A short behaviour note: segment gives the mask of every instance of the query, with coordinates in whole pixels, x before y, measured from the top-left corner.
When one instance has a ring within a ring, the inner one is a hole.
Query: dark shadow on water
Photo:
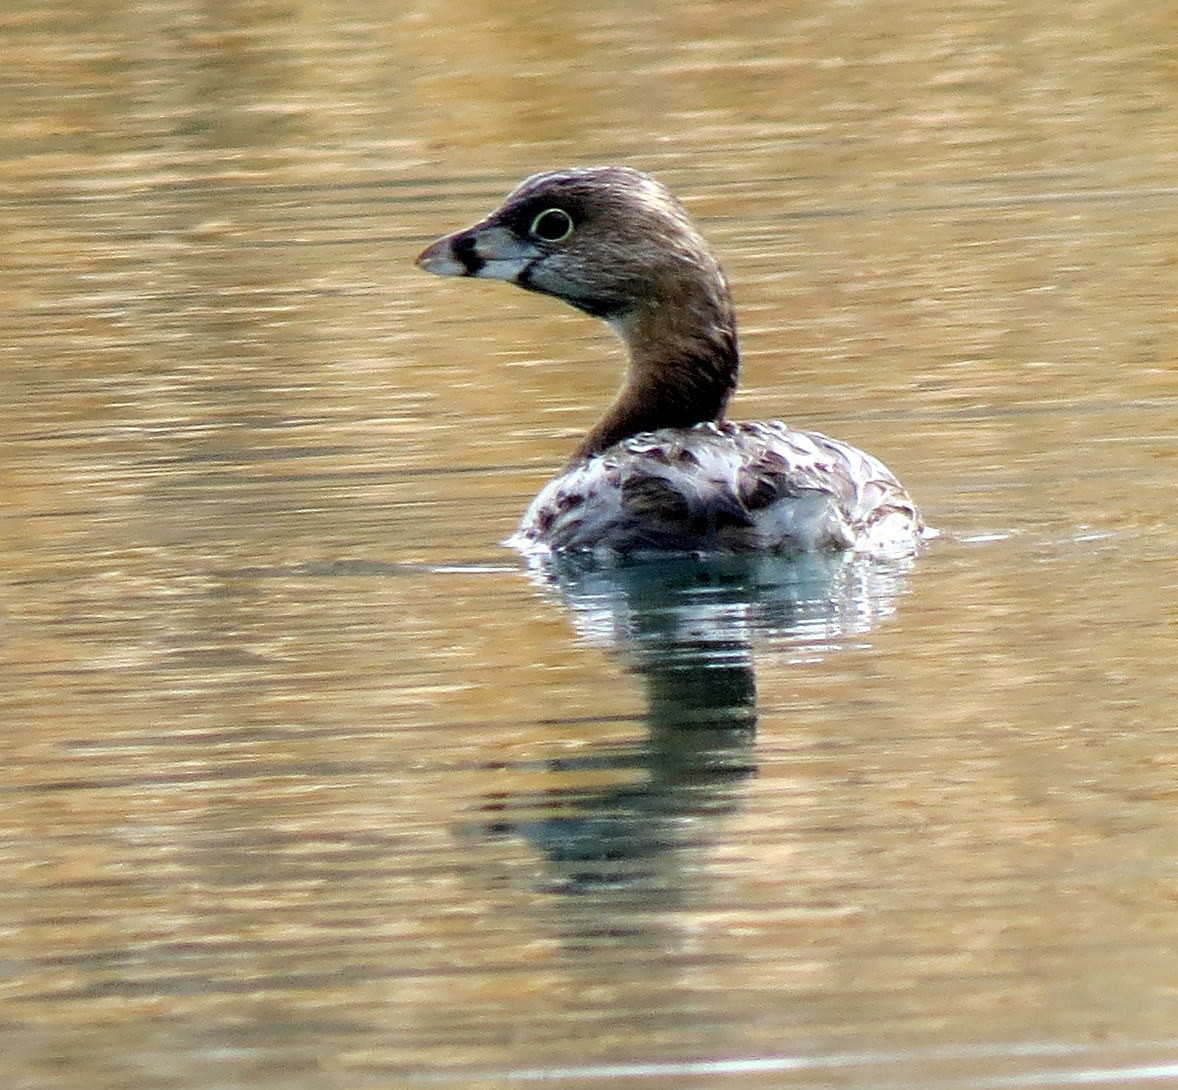
[[[853,644],[894,611],[912,561],[881,561],[841,555],[789,557],[688,558],[606,567],[569,559],[533,567],[531,574],[539,589],[569,610],[581,639],[610,649],[642,684],[646,704],[643,737],[622,745],[594,747],[573,757],[496,768],[502,782],[541,782],[526,789],[511,788],[487,795],[479,819],[462,830],[464,837],[483,842],[522,837],[541,857],[544,867],[543,887],[571,895],[607,890],[640,892],[647,907],[657,890],[673,897],[682,887],[679,872],[690,850],[712,842],[715,822],[741,805],[745,781],[756,769],[757,694],[754,652],[804,662]],[[553,726],[572,731],[577,725],[554,717]]]

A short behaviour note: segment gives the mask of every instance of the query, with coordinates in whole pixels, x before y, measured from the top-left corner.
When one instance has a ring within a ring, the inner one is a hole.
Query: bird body
[[[915,509],[895,477],[878,460],[848,444],[776,422],[702,423],[687,429],[662,429],[633,436],[573,465],[547,484],[534,499],[510,543],[526,551],[547,548],[557,552],[604,550],[617,554],[791,552],[842,549],[891,555],[911,551]]]

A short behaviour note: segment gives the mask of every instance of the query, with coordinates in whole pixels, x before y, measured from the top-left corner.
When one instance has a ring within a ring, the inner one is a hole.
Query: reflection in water
[[[752,748],[758,711],[753,647],[764,644],[778,653],[808,658],[842,644],[892,613],[911,559],[884,561],[842,554],[811,554],[792,558],[757,556],[690,558],[606,567],[566,558],[533,568],[534,579],[572,609],[577,628],[586,639],[613,648],[645,685],[645,738],[620,747],[596,748],[581,756],[545,762],[546,779],[572,779],[576,785],[547,784],[536,790],[488,796],[477,832],[484,837],[522,836],[546,857],[551,886],[568,894],[601,888],[684,888],[673,861],[680,849],[708,842],[707,821],[740,805],[740,784],[756,767]],[[583,781],[611,774],[630,774],[626,783],[585,787]]]

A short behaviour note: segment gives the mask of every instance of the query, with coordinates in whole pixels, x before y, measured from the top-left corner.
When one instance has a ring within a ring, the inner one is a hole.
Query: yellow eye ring
[[[565,210],[558,208],[549,208],[536,215],[529,228],[529,234],[543,241],[553,243],[565,241],[574,232],[574,225],[572,217]]]

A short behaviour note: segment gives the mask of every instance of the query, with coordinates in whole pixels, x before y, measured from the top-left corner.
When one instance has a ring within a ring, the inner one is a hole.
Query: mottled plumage
[[[629,349],[629,367],[619,396],[576,451],[567,469],[538,494],[509,543],[526,551],[590,551],[604,554],[794,552],[834,549],[893,556],[914,551],[924,530],[915,506],[894,476],[876,459],[847,444],[777,422],[732,424],[722,418],[736,384],[739,360],[731,298],[720,266],[680,205],[657,181],[628,168],[602,167],[550,172],[527,179],[485,221],[434,242],[417,260],[421,267],[438,274],[501,279],[560,299],[608,322]]]
[[[916,508],[893,475],[879,461],[849,445],[816,433],[796,431],[781,423],[724,423],[640,433],[574,465],[544,487],[530,506],[510,543],[527,550],[543,546],[558,551],[606,548],[616,553],[796,551],[850,549],[890,555],[912,551]]]

